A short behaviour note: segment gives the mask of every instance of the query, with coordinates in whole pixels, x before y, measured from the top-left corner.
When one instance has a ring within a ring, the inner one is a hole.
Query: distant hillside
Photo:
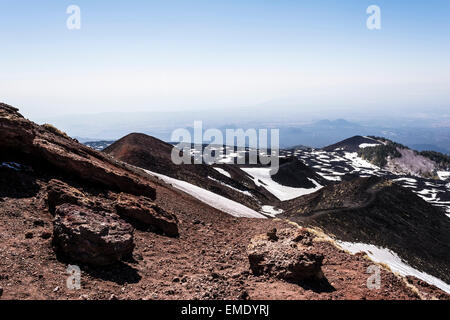
[[[327,232],[335,235],[343,241],[360,242],[388,248],[399,254],[409,264],[444,280],[450,284],[450,275],[448,271],[450,267],[450,219],[439,209],[431,205],[409,190],[401,187],[391,181],[374,177],[369,178],[357,178],[350,181],[328,186],[312,194],[286,202],[283,207],[287,210],[282,216],[304,225],[319,227]]]
[[[419,152],[411,149],[406,146],[383,137],[371,136],[355,136],[321,149],[328,152],[339,152],[343,154],[354,153],[353,156],[357,156],[371,164],[395,174],[402,174],[439,179],[439,172],[450,170],[450,156],[434,151],[423,151]]]
[[[437,146],[433,144],[413,144],[408,146],[412,149],[419,151],[433,151],[448,155],[450,155],[450,150],[445,149],[441,147]]]
[[[98,141],[89,141],[82,143],[85,145],[90,147],[95,150],[100,151],[101,151],[107,147],[114,143],[114,141],[112,140],[102,140]]]
[[[136,133],[132,133],[122,138],[102,151],[121,161],[142,168],[177,179],[185,181],[221,195],[230,199],[235,199],[254,209],[259,210],[262,203],[276,203],[278,200],[270,193],[263,188],[256,185],[250,177],[236,166],[227,166],[217,165],[213,167],[205,164],[185,164],[177,165],[172,162],[171,157],[172,150],[174,146],[161,140],[144,134]]]
[[[414,175],[418,175],[426,177],[431,177],[436,176],[438,170],[448,170],[450,167],[450,156],[434,151],[425,151],[419,152],[411,149],[405,146],[387,139],[379,137],[370,137],[384,143],[377,146],[366,147],[358,150],[358,155],[362,158],[380,167],[385,167],[394,172],[408,173]]]
[[[339,142],[323,148],[322,149],[326,151],[336,151],[341,150],[339,151],[357,152],[363,147],[375,145],[380,145],[381,143],[375,139],[370,137],[356,136],[349,138]]]

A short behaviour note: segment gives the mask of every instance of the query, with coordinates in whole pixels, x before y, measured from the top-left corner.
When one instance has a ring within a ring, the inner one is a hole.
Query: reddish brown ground
[[[173,190],[164,186],[157,186],[157,203],[162,207],[170,209],[178,216],[180,223],[180,238],[171,238],[142,230],[135,230],[136,248],[131,261],[105,268],[82,267],[82,290],[69,291],[66,287],[66,270],[68,263],[56,260],[51,244],[51,240],[40,237],[52,231],[52,217],[47,211],[44,201],[45,182],[37,180],[40,190],[34,197],[22,198],[3,197],[0,201],[0,287],[4,288],[2,299],[217,299],[236,299],[248,297],[252,299],[417,299],[417,295],[400,280],[390,272],[382,271],[381,290],[367,290],[366,281],[369,276],[366,271],[371,262],[360,256],[353,256],[337,249],[329,242],[315,242],[325,256],[323,271],[329,284],[296,284],[264,277],[256,277],[250,274],[246,250],[250,238],[273,228],[293,228],[289,223],[279,221],[235,218],[211,208],[185,194]],[[427,288],[438,295],[443,293]]]

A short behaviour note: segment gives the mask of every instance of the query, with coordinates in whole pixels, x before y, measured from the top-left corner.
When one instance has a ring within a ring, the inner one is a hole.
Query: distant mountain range
[[[322,119],[314,120],[302,118],[301,113],[290,116],[278,117],[268,114],[265,118],[258,114],[236,110],[229,112],[225,110],[210,112],[175,113],[163,112],[115,113],[63,116],[50,119],[44,119],[43,122],[50,122],[77,139],[82,142],[101,140],[117,140],[133,131],[147,134],[165,141],[170,141],[171,133],[178,128],[188,128],[193,126],[194,121],[202,120],[205,128],[216,128],[223,131],[228,128],[256,128],[278,128],[280,132],[280,143],[282,148],[287,148],[300,144],[318,148],[323,147],[356,135],[367,136],[382,136],[420,151],[427,150],[436,151],[449,154],[450,148],[450,131],[448,126],[438,125],[424,121],[415,120],[395,119],[355,120],[350,121],[344,118],[333,120]]]

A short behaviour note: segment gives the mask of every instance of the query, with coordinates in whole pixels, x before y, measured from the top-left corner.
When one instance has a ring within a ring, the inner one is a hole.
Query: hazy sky
[[[67,1],[43,0],[38,1],[0,0],[0,100],[19,107],[29,117],[45,117],[49,115],[114,111],[189,110],[235,108],[260,105],[264,108],[287,106],[301,112],[347,107],[388,112],[414,109],[426,113],[440,112],[450,109],[450,1],[411,1],[345,0],[341,1],[261,0],[110,1],[78,0]],[[68,30],[66,9],[71,3],[81,7],[81,30]],[[367,30],[367,7],[373,3],[381,8],[381,30]]]

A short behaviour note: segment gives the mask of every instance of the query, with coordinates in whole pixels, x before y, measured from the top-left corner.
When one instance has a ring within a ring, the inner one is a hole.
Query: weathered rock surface
[[[95,212],[90,209],[71,204],[64,204],[56,208],[56,214],[54,222],[53,239],[53,243],[56,251],[66,257],[73,261],[94,265],[109,265],[127,256],[131,255],[134,247],[133,240],[133,229],[131,225],[119,219],[115,214],[104,212]]]
[[[118,214],[123,217],[131,218],[147,225],[155,227],[169,236],[175,237],[179,235],[177,217],[173,214],[166,211],[157,205],[150,199],[142,196],[138,197],[124,194],[121,194],[118,199],[115,206]]]
[[[81,191],[59,180],[53,179],[48,183],[47,189],[47,201],[50,213],[54,214],[57,206],[67,203],[68,204],[74,204],[86,207],[90,207],[94,204]]]
[[[155,188],[137,173],[114,159],[79,143],[54,127],[49,125],[38,125],[26,119],[14,108],[5,104],[0,104],[0,149],[7,154],[19,155],[24,159],[49,166],[55,171],[58,171],[89,183],[120,191],[138,195],[143,195],[155,199]]]
[[[321,279],[323,276],[321,269],[323,259],[323,255],[317,252],[312,245],[312,236],[307,232],[299,229],[295,231],[286,229],[279,232],[272,230],[266,234],[259,235],[251,239],[247,252],[252,272],[256,275],[268,275],[280,279],[291,281],[299,281],[313,279]]]

